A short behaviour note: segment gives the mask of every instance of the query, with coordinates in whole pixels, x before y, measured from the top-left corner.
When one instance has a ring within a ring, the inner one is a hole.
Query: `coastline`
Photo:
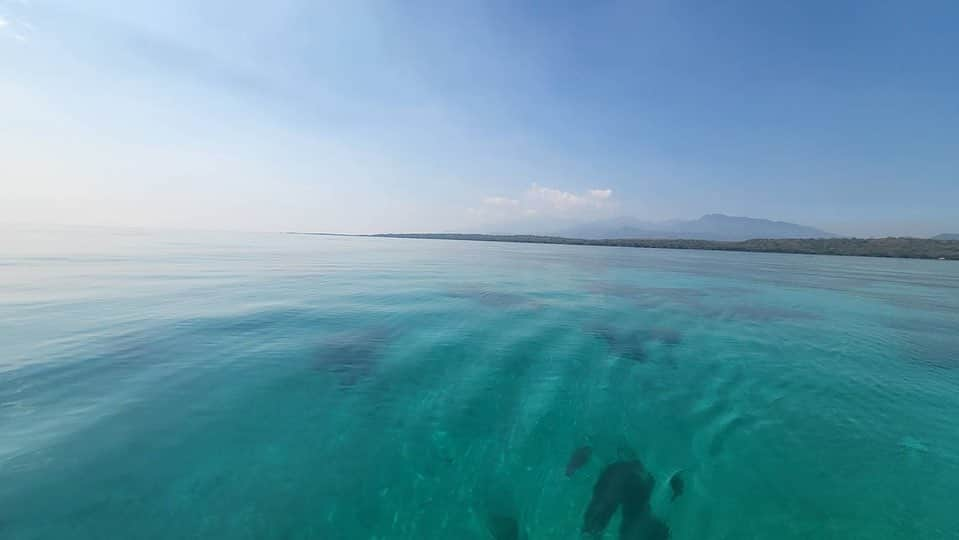
[[[619,247],[724,251],[849,256],[937,260],[959,260],[959,241],[900,237],[875,238],[773,239],[754,239],[742,241],[724,241],[681,239],[602,239],[598,240],[532,235],[506,235],[439,233],[413,233],[351,234],[299,232],[289,232],[288,234],[307,235],[449,240],[576,245]]]

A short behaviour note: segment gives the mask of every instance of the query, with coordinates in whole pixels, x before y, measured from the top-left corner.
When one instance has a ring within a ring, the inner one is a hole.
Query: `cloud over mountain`
[[[596,219],[607,217],[617,204],[613,197],[613,190],[606,188],[595,188],[576,193],[532,183],[525,192],[515,197],[493,195],[484,197],[477,206],[468,209],[468,213],[486,224],[515,222],[519,220],[535,219],[542,222],[552,220],[571,220],[578,221]]]

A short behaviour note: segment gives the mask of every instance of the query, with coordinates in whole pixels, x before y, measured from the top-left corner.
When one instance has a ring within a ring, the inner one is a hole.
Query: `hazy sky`
[[[470,230],[519,218],[583,220],[624,215],[657,220],[714,212],[789,220],[847,234],[928,234],[959,229],[959,2],[886,1],[718,2],[387,2],[287,0],[270,1],[0,0],[0,221],[261,230],[317,230],[343,232]]]

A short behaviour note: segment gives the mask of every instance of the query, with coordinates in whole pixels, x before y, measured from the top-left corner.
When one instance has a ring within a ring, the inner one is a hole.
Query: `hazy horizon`
[[[638,6],[615,2],[540,7],[500,2],[469,5],[283,1],[266,5],[241,2],[87,2],[80,6],[61,0],[0,0],[0,101],[3,105],[0,221],[14,223],[256,231],[389,232],[482,232],[517,222],[574,223],[628,216],[650,221],[689,219],[712,213],[787,221],[849,236],[928,236],[959,231],[957,160],[959,72],[951,54],[959,45],[952,25],[959,7],[948,3],[875,5],[867,2],[808,2],[788,7],[751,2],[690,8],[663,2]]]

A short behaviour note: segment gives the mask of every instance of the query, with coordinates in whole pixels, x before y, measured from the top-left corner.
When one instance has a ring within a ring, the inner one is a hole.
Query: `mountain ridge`
[[[753,239],[810,238],[836,238],[840,236],[813,227],[787,222],[758,218],[711,213],[692,220],[675,220],[660,222],[650,222],[624,217],[582,224],[555,232],[555,236],[590,239],[679,239],[729,241],[743,241]]]

